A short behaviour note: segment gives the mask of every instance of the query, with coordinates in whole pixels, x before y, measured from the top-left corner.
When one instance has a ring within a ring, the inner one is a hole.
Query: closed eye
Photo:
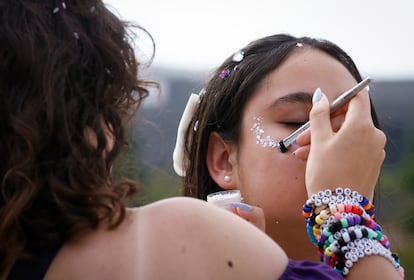
[[[290,127],[299,127],[305,124],[308,121],[304,121],[302,122],[282,122],[283,125]]]

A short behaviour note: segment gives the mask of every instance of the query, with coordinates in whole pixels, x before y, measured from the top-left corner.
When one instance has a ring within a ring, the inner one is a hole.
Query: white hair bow
[[[184,157],[185,134],[186,134],[188,126],[200,101],[200,95],[192,93],[189,98],[178,126],[177,136],[176,143],[173,153],[173,166],[176,173],[180,176],[185,176],[185,166],[187,166],[189,159]]]

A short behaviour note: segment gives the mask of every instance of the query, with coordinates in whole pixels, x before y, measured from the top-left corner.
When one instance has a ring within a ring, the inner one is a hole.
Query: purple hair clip
[[[240,63],[244,58],[244,53],[242,50],[238,50],[240,51],[235,52],[232,58],[232,62],[236,63]],[[224,79],[226,78],[230,75],[231,71],[230,69],[226,69],[222,71],[221,72],[219,75],[220,78]],[[238,69],[238,65],[237,64],[233,67],[233,71],[235,71]]]
[[[222,71],[219,76],[220,78],[224,79],[228,77],[230,73],[230,70],[228,69],[226,69]]]

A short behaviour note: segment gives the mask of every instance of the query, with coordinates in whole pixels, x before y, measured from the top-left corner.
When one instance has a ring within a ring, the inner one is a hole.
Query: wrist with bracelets
[[[305,203],[303,207],[302,213],[306,220],[307,233],[313,244],[318,247],[318,252],[321,261],[331,266],[339,273],[343,276],[348,275],[351,268],[358,260],[366,256],[373,255],[378,255],[384,257],[391,262],[402,278],[404,278],[404,271],[400,264],[398,256],[390,252],[390,244],[387,236],[383,234],[381,226],[375,222],[375,210],[374,206],[367,198],[348,188],[336,188],[335,191],[328,189],[313,195]],[[317,213],[314,209],[322,209]]]

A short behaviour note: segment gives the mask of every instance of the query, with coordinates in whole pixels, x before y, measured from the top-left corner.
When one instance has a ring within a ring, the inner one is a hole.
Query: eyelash
[[[290,127],[299,127],[305,124],[307,122],[284,122],[283,124]]]

